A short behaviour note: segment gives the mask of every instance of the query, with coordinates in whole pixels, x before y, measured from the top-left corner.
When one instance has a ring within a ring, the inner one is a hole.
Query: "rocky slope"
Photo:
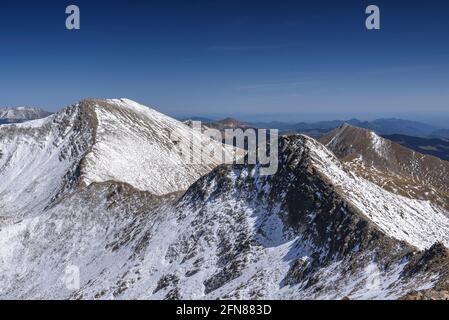
[[[98,126],[96,130],[96,140],[91,152],[86,156],[83,169],[81,173],[83,181],[88,184],[92,182],[102,182],[111,180],[129,183],[138,189],[148,191],[156,195],[160,195],[181,190],[186,190],[191,184],[223,161],[222,154],[232,154],[232,148],[213,141],[180,122],[130,100],[117,100],[99,101],[93,102],[98,106],[95,110]],[[205,161],[201,149],[191,145],[196,142],[206,150],[218,150],[217,157],[211,157],[209,161]],[[183,154],[182,145],[190,146],[187,154]]]
[[[21,208],[16,207],[0,225],[0,298],[51,299],[238,299],[242,298],[261,299],[384,299],[442,297],[447,293],[448,269],[449,221],[445,210],[424,200],[412,199],[390,192],[350,171],[335,155],[319,142],[302,135],[280,138],[279,169],[273,176],[259,175],[260,166],[250,165],[222,165],[204,174],[185,191],[175,188],[144,187],[166,183],[160,176],[171,174],[170,170],[148,174],[142,162],[132,163],[132,168],[145,178],[144,182],[126,171],[111,169],[121,152],[147,157],[147,162],[164,161],[164,149],[144,155],[127,146],[136,138],[143,150],[168,141],[156,130],[145,133],[161,124],[172,125],[164,116],[125,100],[83,102],[47,119],[24,126],[8,127],[7,139],[0,138],[7,155],[0,172],[10,176],[2,194],[10,190],[8,185],[19,187],[11,176],[21,177],[26,156],[15,158],[22,153],[11,150],[16,135],[25,136],[29,144],[42,135],[41,144],[34,149],[41,164],[49,164],[56,158],[65,165],[52,176],[44,201],[38,196],[35,202],[46,204],[31,209],[32,197],[28,196],[28,215],[19,215]],[[20,191],[30,193],[46,182],[44,178]],[[61,140],[48,140],[54,130],[62,130]],[[40,178],[40,166],[26,172]],[[8,199],[4,203],[17,205],[17,199]],[[50,153],[48,144],[59,146]],[[40,146],[47,151],[40,154]]]
[[[129,100],[85,100],[47,118],[18,124],[0,126],[0,205],[3,220],[12,215],[23,215],[39,211],[76,185],[88,185],[94,182],[102,182],[111,180],[128,183],[139,189],[159,195],[186,189],[201,176],[207,173],[221,162],[214,158],[207,164],[193,163],[176,148],[184,141],[195,139],[206,145],[210,145],[225,153],[232,152],[229,148],[205,138],[200,132],[195,132],[183,124],[159,113]],[[176,140],[169,136],[172,132],[177,132]],[[198,150],[192,149],[193,155],[198,157]]]
[[[414,199],[428,200],[444,208],[449,210],[449,162],[440,159],[435,157],[419,153],[379,136],[373,132],[365,129],[355,127],[345,124],[322,137],[320,141],[336,154],[345,164],[351,170],[389,191]]]
[[[74,106],[66,109],[45,119],[31,121],[20,124],[0,125],[0,199],[1,219],[18,219],[29,214],[38,214],[55,199],[69,189],[73,188],[80,175],[82,158],[90,151],[95,139],[96,118],[89,109],[78,106]]]

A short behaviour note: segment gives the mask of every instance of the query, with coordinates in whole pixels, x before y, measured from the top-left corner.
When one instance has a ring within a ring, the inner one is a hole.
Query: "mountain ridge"
[[[320,141],[336,154],[351,170],[356,171],[369,180],[392,192],[413,198],[434,201],[441,206],[448,209],[449,197],[447,186],[449,182],[449,162],[433,156],[421,154],[407,148],[395,142],[382,138],[372,131],[366,129],[354,127],[348,124],[344,124],[340,127],[321,137]]]
[[[273,176],[259,176],[257,166],[237,165],[221,165],[194,183],[185,194],[155,196],[122,183],[112,182],[93,183],[61,198],[37,218],[27,219],[5,228],[13,236],[7,241],[0,235],[3,248],[12,248],[18,239],[23,239],[24,246],[14,247],[22,262],[12,270],[1,264],[2,297],[93,299],[180,299],[259,299],[268,298],[323,299],[400,298],[410,294],[445,294],[438,286],[447,279],[446,259],[434,253],[441,249],[436,244],[421,252],[406,243],[387,236],[363,213],[347,202],[321,173],[317,175],[322,157],[319,153],[310,154],[311,149],[324,148],[305,136],[295,136],[281,140],[280,171]],[[80,269],[80,289],[72,291],[63,286],[66,265]],[[20,285],[15,273],[25,275],[28,280]],[[378,287],[370,287],[373,271]],[[423,264],[432,268],[426,271],[421,268]],[[302,199],[302,206],[298,206],[297,199]],[[339,162],[332,158],[325,161]]]
[[[190,134],[189,127],[130,100],[85,100],[45,119],[0,127],[0,192],[1,204],[10,203],[12,210],[0,219],[0,298],[45,299],[385,299],[444,297],[447,293],[448,270],[449,220],[445,210],[425,200],[409,198],[387,190],[352,170],[322,143],[304,135],[279,136],[279,170],[272,176],[261,175],[259,164],[220,164],[200,169],[207,172],[191,172],[191,166],[174,168],[186,174],[188,188],[174,188],[169,184],[155,192],[151,184],[167,182],[160,177],[170,175],[173,170],[163,170],[151,175],[141,162],[128,162],[128,155],[138,156],[150,163],[160,162],[170,166],[171,137],[162,129],[175,127]],[[67,270],[78,270],[79,287],[67,286]],[[132,172],[110,169],[124,158],[129,168],[145,178],[143,182]],[[159,146],[159,152],[137,153],[148,148],[146,144]],[[8,197],[19,194],[20,200]],[[48,182],[63,181],[58,185]]]

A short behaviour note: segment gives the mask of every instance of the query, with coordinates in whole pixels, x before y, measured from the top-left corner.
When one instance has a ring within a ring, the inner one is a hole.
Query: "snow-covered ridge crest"
[[[386,190],[409,198],[429,201],[449,211],[449,162],[445,161],[433,156],[421,154],[382,137],[366,129],[344,125],[321,137],[321,142],[341,159],[349,171],[356,173]]]
[[[18,124],[0,125],[0,206],[2,210],[2,217],[14,216],[16,218],[30,214],[36,214],[67,190],[71,189],[75,185],[80,161],[92,145],[95,128],[87,111],[77,106],[72,106],[46,118]]]
[[[189,164],[176,152],[176,143],[170,139],[170,133],[175,130],[181,133],[181,139],[190,139],[193,134],[199,140],[215,144],[225,152],[231,152],[231,148],[205,138],[182,123],[158,112],[128,99],[113,99],[107,100],[90,99],[81,101],[46,118],[18,124],[0,125],[0,207],[5,212],[37,212],[77,185],[89,185],[96,182],[114,181],[127,183],[138,189],[160,195],[187,189],[193,182],[221,163]]]
[[[128,183],[138,189],[151,192],[156,195],[160,195],[185,190],[195,181],[221,163],[217,161],[209,163],[191,163],[177,151],[177,145],[185,141],[191,141],[195,139],[204,143],[213,145],[224,153],[232,153],[232,148],[210,139],[186,125],[155,110],[128,99],[110,99],[105,101],[99,100],[85,101],[95,112],[97,123],[95,143],[84,159],[81,174],[82,181],[88,185],[94,182],[116,181]],[[177,133],[177,139],[175,142],[172,136],[173,132]]]
[[[308,153],[317,171],[329,180],[340,192],[343,197],[388,235],[399,240],[403,240],[420,249],[426,249],[438,242],[442,242],[449,248],[449,213],[429,201],[412,199],[390,192],[352,172],[349,172],[333,153],[320,143],[306,136],[302,136],[308,149]]]

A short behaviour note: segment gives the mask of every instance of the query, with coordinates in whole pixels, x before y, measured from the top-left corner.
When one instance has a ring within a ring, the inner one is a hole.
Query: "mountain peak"
[[[449,192],[447,188],[449,184],[449,163],[433,156],[421,154],[382,137],[367,129],[355,127],[348,125],[343,125],[320,138],[321,142],[335,154],[351,170],[359,173],[365,178],[381,186],[388,191],[412,198],[431,201],[444,208],[449,209]]]
[[[374,132],[368,129],[357,127],[347,123],[344,123],[339,127],[324,135],[320,139],[320,141],[334,152],[340,158],[350,157],[354,154],[354,150],[364,151],[365,157],[369,153],[370,155],[378,157],[383,157],[382,153],[386,152],[390,146],[391,142],[381,137]]]
[[[87,184],[94,182],[117,181],[126,182],[138,189],[148,191],[158,195],[187,189],[191,183],[220,163],[216,162],[204,164],[200,163],[192,163],[182,155],[178,145],[191,141],[192,137],[200,141],[215,144],[226,152],[230,151],[230,147],[224,147],[221,143],[207,140],[200,132],[195,131],[184,124],[155,110],[128,99],[109,99],[107,100],[92,100],[98,124],[96,136],[96,142],[91,151],[86,157],[86,166],[84,170],[83,179]],[[173,133],[179,141],[174,141]]]
[[[187,145],[193,138],[207,145],[213,144],[217,148],[221,148],[224,154],[232,152],[232,148],[213,141],[176,120],[128,99],[85,99],[51,116],[47,121],[29,122],[14,126],[0,126],[0,195],[3,189],[15,187],[15,193],[11,197],[22,199],[22,203],[26,208],[22,212],[33,209],[28,203],[39,201],[42,206],[46,206],[66,192],[77,186],[110,181],[126,183],[137,189],[159,195],[185,190],[195,181],[221,163],[218,158],[205,163],[192,162],[201,150],[191,150],[192,156],[184,155],[180,145]],[[29,193],[35,183],[40,185],[40,190]],[[17,174],[16,168],[21,168],[21,179],[16,178]],[[19,211],[15,206],[4,211]]]

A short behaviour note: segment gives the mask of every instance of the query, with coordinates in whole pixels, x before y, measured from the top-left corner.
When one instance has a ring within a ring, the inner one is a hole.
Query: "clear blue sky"
[[[256,120],[306,120],[357,117],[364,119],[393,116],[449,123],[449,2],[444,0],[416,1],[371,1],[355,0],[333,1],[263,1],[248,0],[112,1],[16,1],[0,2],[0,106],[37,105],[53,111],[86,97],[128,97],[175,116],[201,115],[208,116],[232,116]],[[81,8],[81,31],[65,30],[65,6],[76,3]],[[365,27],[365,9],[368,4],[377,4],[381,10],[381,31],[368,31]]]

